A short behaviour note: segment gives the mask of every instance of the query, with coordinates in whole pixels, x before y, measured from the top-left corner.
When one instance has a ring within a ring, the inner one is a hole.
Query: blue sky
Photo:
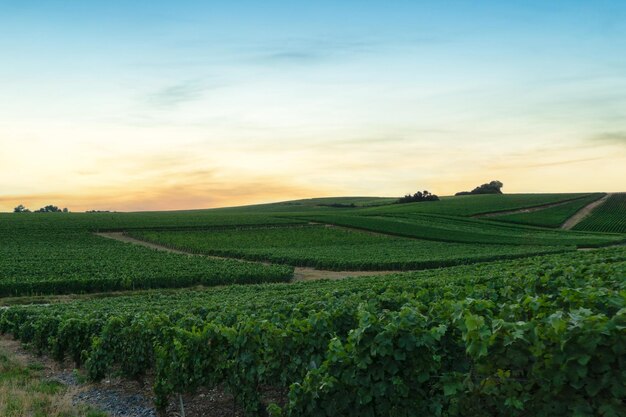
[[[304,2],[24,1],[0,3],[0,177],[0,210],[9,210],[20,202],[35,205],[52,202],[76,208],[155,209],[206,207],[326,195],[398,195],[423,188],[445,195],[495,178],[503,181],[507,192],[623,191],[626,166],[626,2],[616,1],[462,1],[333,1]]]

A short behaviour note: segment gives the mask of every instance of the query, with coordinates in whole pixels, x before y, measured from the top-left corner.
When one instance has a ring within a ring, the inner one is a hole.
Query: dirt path
[[[166,252],[179,254],[192,255],[190,253],[175,249],[170,248],[160,245],[136,239],[126,235],[122,232],[99,232],[101,233],[94,233],[99,236],[123,242],[136,244],[137,245],[157,250]],[[214,256],[207,256],[207,257],[219,259],[226,259]]]
[[[595,209],[607,201],[614,193],[608,193],[603,197],[589,204],[581,209],[568,219],[561,225],[561,229],[569,230],[579,223],[584,219],[590,215]]]
[[[315,225],[323,226],[329,228],[349,231],[349,232],[366,234],[374,236],[379,236],[389,238],[397,238],[398,236],[392,234],[370,230],[364,228],[345,226],[328,223],[310,222],[308,224]],[[401,236],[402,238],[411,239],[418,239],[420,238],[408,236]]]
[[[519,209],[500,211],[480,214],[474,215],[470,217],[477,218],[484,218],[500,216],[512,214],[525,213],[529,213],[542,210],[553,207],[564,205],[585,197],[580,197],[557,202]]]
[[[407,271],[342,271],[325,270],[306,267],[295,267],[293,282],[308,281],[324,279],[340,279],[350,277],[384,275],[394,273],[399,273]],[[208,255],[202,255],[194,254],[180,250],[169,248],[168,247],[134,238],[124,234],[124,232],[103,232],[94,234],[102,237],[112,239],[123,242],[131,243],[156,250],[164,251],[172,253],[194,256],[203,256],[214,259],[231,259],[245,261],[238,258],[233,258]],[[270,264],[266,262],[263,264]]]
[[[409,271],[394,271],[390,270],[384,271],[340,271],[324,270],[302,267],[295,267],[293,282],[318,280],[323,279],[341,279],[349,277],[374,276],[380,275],[395,274],[406,272]]]

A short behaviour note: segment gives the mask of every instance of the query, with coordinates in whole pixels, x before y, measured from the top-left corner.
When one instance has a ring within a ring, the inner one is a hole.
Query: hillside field
[[[589,231],[609,232],[614,233],[626,233],[626,216],[624,215],[626,211],[626,193],[616,193],[609,197],[609,200],[592,213],[592,215],[585,219],[575,227],[576,230]]]
[[[186,415],[217,416],[209,391],[231,400],[233,415],[258,416],[483,416],[626,415],[626,362],[626,208],[624,194],[613,194],[571,230],[559,228],[566,220],[604,194],[525,194],[446,197],[432,202],[394,204],[395,199],[368,197],[321,198],[242,207],[172,212],[120,213],[0,213],[0,332],[19,340],[32,352],[74,364],[89,382],[120,378],[152,387],[156,407],[171,416],[183,400],[196,404]],[[351,271],[382,271],[378,275],[293,283],[294,272],[303,268],[314,268],[318,277],[349,276]]]

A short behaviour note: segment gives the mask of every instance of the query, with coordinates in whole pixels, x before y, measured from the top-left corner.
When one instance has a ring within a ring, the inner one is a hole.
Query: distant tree
[[[14,208],[14,213],[26,213],[31,211],[25,207],[25,206],[21,204]]]
[[[37,213],[57,213],[64,212],[62,213],[67,213],[70,211],[66,208],[60,209],[59,207],[52,205],[45,205],[47,206],[41,208],[37,210],[34,211]]]
[[[429,191],[425,190],[423,192],[419,191],[414,194],[408,194],[398,199],[396,203],[407,203],[418,202],[431,201],[435,201],[439,200],[438,196],[434,194],[431,194]]]
[[[501,188],[503,187],[503,183],[499,181],[495,180],[488,183],[483,184],[475,188],[471,191],[465,191],[459,192],[455,194],[457,196],[462,195],[485,194],[502,194]]]

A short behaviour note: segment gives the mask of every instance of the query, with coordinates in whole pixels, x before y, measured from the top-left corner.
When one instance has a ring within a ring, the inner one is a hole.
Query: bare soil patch
[[[349,277],[355,277],[372,276],[394,274],[401,273],[407,271],[341,271],[321,270],[312,268],[296,267],[294,271],[294,275],[293,282],[306,281],[310,281],[324,279],[329,279],[333,280],[346,278]]]

